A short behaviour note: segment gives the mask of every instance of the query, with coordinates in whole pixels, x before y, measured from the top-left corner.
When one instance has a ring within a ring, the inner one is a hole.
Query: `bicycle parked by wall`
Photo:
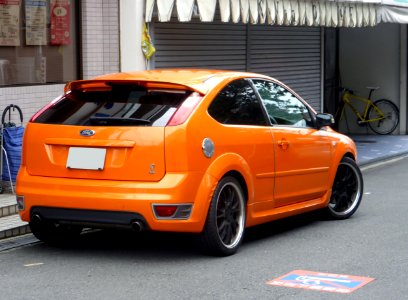
[[[347,88],[343,88],[340,104],[336,112],[335,117],[336,122],[338,125],[343,118],[343,116],[346,120],[347,129],[348,127],[347,115],[345,113],[345,108],[348,106],[357,118],[357,124],[360,126],[367,126],[374,132],[381,135],[390,134],[396,129],[399,123],[399,109],[392,101],[385,99],[377,100],[373,102],[371,99],[372,93],[380,87],[366,87],[370,90],[368,98],[353,94],[353,91]],[[363,104],[363,111],[359,111],[356,107],[358,101]]]

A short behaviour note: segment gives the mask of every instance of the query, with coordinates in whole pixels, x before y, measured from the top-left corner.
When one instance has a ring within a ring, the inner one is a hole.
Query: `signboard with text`
[[[20,46],[20,34],[19,30],[20,22],[20,4],[21,4],[20,0],[0,0],[0,46]]]
[[[51,4],[50,9],[51,14],[50,41],[51,45],[67,45],[71,43],[70,24],[70,0],[51,0]]]
[[[26,45],[47,45],[47,0],[25,0],[25,8],[26,30]]]

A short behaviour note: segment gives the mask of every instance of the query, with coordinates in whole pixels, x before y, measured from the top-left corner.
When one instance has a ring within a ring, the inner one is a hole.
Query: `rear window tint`
[[[171,118],[177,109],[191,93],[192,91],[160,89],[148,90],[142,87],[134,86],[118,85],[120,86],[112,86],[111,90],[100,91],[96,90],[74,90],[63,96],[61,100],[53,106],[48,109],[35,119],[34,123],[95,126],[165,126]]]

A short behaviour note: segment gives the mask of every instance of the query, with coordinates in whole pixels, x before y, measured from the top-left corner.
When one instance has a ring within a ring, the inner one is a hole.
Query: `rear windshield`
[[[139,86],[119,85],[113,87],[109,90],[74,90],[64,95],[62,99],[44,112],[33,121],[36,123],[94,126],[165,126],[171,118],[177,109],[191,93],[191,91],[167,89],[147,89]]]

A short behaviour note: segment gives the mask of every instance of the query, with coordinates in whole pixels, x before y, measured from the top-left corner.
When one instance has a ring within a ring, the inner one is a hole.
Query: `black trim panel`
[[[135,221],[139,221],[146,225],[147,224],[144,218],[141,214],[133,212],[107,211],[91,210],[70,209],[64,208],[42,207],[37,206],[31,208],[30,216],[37,214],[44,220],[59,223],[68,223],[82,225],[89,227],[127,227],[131,228],[131,224]]]

